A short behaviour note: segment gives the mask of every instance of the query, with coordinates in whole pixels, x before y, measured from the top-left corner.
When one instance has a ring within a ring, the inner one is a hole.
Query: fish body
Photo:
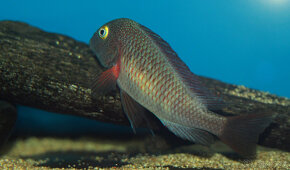
[[[156,41],[153,40],[152,33],[147,30],[143,27],[142,29],[137,27],[131,34],[137,37],[126,37],[126,46],[121,50],[123,51],[122,55],[127,57],[121,57],[120,72],[117,82],[118,86],[136,101],[153,113],[163,122],[161,123],[169,122],[186,125],[190,127],[193,123],[196,128],[207,129],[220,127],[212,127],[215,125],[211,121],[222,118],[222,117],[215,114],[209,113],[206,107],[198,96],[192,92],[190,85],[184,78],[184,74],[189,77],[193,75],[185,65],[175,67],[171,62],[180,62],[180,60],[176,61],[170,61],[172,60],[176,60],[177,54],[170,49],[168,44],[164,42],[163,46],[169,49],[167,53],[161,50]],[[206,122],[200,123],[201,119],[207,120]]]
[[[95,53],[101,64],[109,69],[98,76],[94,86],[96,93],[105,93],[119,86],[121,93],[121,100],[123,108],[129,119],[133,128],[145,120],[150,128],[151,121],[147,118],[145,112],[145,108],[154,114],[168,129],[181,138],[205,145],[211,144],[216,136],[243,156],[253,155],[258,136],[271,121],[271,115],[260,114],[230,117],[225,117],[211,111],[221,109],[222,103],[221,99],[212,95],[210,91],[203,87],[197,76],[193,74],[183,61],[182,61],[166,41],[146,27],[132,20],[123,18],[111,21],[100,28],[91,39],[90,44],[91,48]]]

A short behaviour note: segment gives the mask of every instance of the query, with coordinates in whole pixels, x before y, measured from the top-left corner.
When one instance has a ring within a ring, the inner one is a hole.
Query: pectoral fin
[[[119,64],[117,64],[115,65],[109,69],[103,72],[97,76],[96,77],[93,82],[92,85],[91,90],[92,88],[92,93],[95,94],[102,95],[106,94],[111,91],[116,90],[116,85],[117,79],[119,75]]]

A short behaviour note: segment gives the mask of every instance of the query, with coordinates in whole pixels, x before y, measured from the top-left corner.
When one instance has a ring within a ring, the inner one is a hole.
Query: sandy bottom
[[[243,169],[290,169],[290,153],[284,151],[262,147],[258,146],[257,157],[255,160],[240,160],[226,147],[220,143],[216,143],[210,148],[198,145],[183,146],[172,149],[168,148],[164,143],[149,139],[114,140],[90,138],[67,139],[59,138],[42,138],[30,137],[26,139],[18,139],[6,146],[6,152],[0,158],[0,169],[154,169]]]

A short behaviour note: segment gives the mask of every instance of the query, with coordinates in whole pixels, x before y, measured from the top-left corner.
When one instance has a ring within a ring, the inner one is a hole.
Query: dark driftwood
[[[87,45],[66,36],[45,32],[39,29],[20,22],[2,21],[0,24],[0,72],[1,76],[0,83],[0,99],[9,102],[29,106],[54,112],[77,115],[95,119],[101,121],[122,124],[129,124],[122,111],[118,93],[113,93],[107,96],[102,96],[92,97],[90,87],[88,82],[98,73],[103,70],[97,62]],[[290,139],[289,135],[290,123],[289,119],[290,111],[290,101],[287,99],[268,94],[263,92],[221,82],[210,78],[200,77],[201,81],[209,88],[222,95],[225,102],[230,104],[220,112],[222,113],[243,114],[248,114],[260,112],[269,112],[278,114],[273,122],[261,136],[260,144],[267,146],[290,150]]]

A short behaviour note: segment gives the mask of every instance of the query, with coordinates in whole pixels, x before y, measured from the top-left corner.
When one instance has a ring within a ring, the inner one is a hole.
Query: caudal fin
[[[253,114],[249,115],[245,115],[229,117],[224,127],[225,127],[222,133],[219,137],[224,143],[228,145],[234,150],[242,156],[245,157],[255,157],[256,153],[256,143],[258,142],[259,134],[263,132],[266,127],[270,124],[273,118],[273,114]]]

